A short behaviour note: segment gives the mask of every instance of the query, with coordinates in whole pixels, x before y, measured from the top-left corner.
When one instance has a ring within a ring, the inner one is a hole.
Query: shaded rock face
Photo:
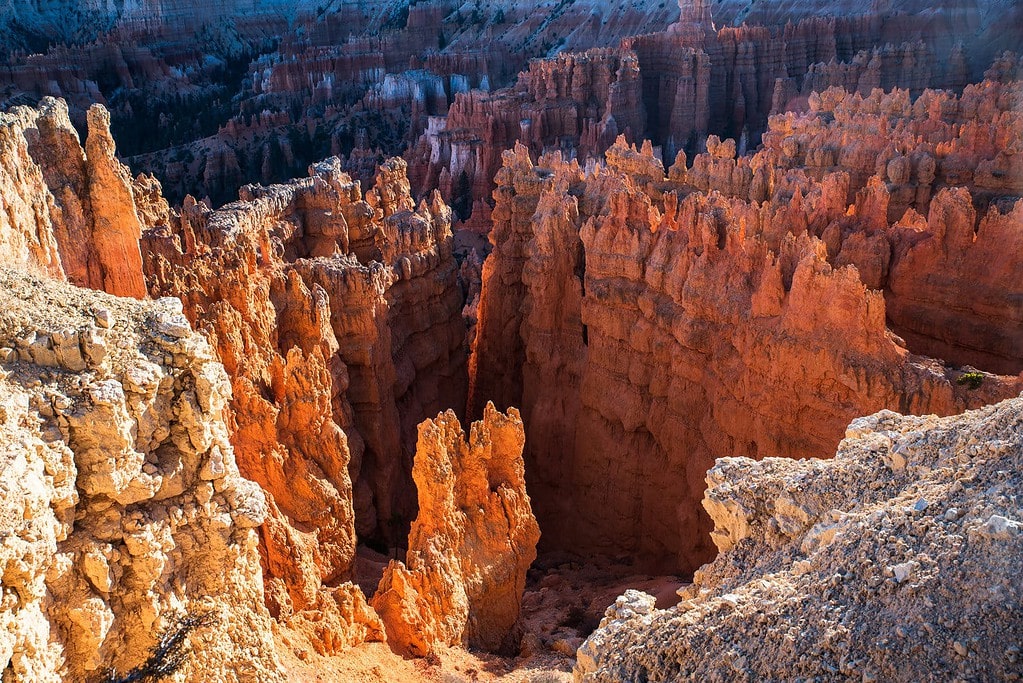
[[[271,514],[261,531],[268,604],[273,614],[309,632],[316,646],[328,651],[383,634],[360,591],[351,584],[356,537],[397,546],[416,510],[411,475],[416,422],[450,405],[465,405],[466,385],[462,300],[451,251],[450,210],[437,199],[413,205],[403,162],[396,160],[382,166],[375,185],[364,194],[333,158],[312,168],[310,177],[271,187],[245,186],[241,200],[216,211],[188,200],[173,227],[145,235],[146,270],[152,293],[180,296],[190,319],[206,330],[233,380],[232,434],[241,470],[267,490]]]
[[[257,484],[240,477],[224,416],[232,387],[204,337],[192,332],[176,299],[139,303],[4,269],[0,271],[0,477],[4,492],[0,504],[5,540],[0,553],[3,593],[13,597],[0,607],[0,664],[11,681],[92,680],[108,667],[124,672],[146,660],[161,630],[184,614],[209,614],[209,622],[190,636],[193,647],[182,674],[190,679],[234,681],[280,681],[268,612],[263,606],[257,530],[267,515],[267,500]]]
[[[622,597],[579,651],[575,681],[668,680],[682,678],[748,678],[768,680],[820,677],[906,681],[929,677],[1011,680],[1019,669],[1021,589],[1017,577],[1023,529],[1017,496],[1023,453],[1023,399],[1014,399],[955,417],[908,417],[885,411],[851,422],[833,460],[810,460],[723,458],[708,472],[704,506],[714,520],[714,538],[722,554],[699,571],[677,607],[655,611],[652,597],[635,591]]]
[[[871,186],[847,207],[849,175],[838,170],[818,180],[770,164],[768,152],[734,160],[734,145],[712,139],[691,170],[677,164],[666,173],[648,145],[641,151],[620,141],[608,152],[606,162],[587,171],[552,154],[534,165],[524,146],[507,153],[495,193],[493,253],[484,265],[478,324],[470,365],[470,414],[491,398],[500,406],[521,405],[527,436],[526,463],[534,504],[549,547],[592,553],[632,553],[663,571],[691,571],[713,556],[709,519],[698,511],[704,473],[721,454],[804,457],[833,448],[851,417],[887,407],[907,412],[949,414],[1019,393],[1020,378],[985,375],[977,389],[958,379],[964,371],[912,353],[886,326],[887,293],[866,288],[859,272],[870,273],[868,258],[860,272],[834,256],[874,242],[867,254],[945,252],[957,260],[984,240],[956,243],[933,231],[908,247],[904,230],[868,199]],[[1004,304],[988,309],[987,335],[1015,334],[1014,289],[1001,284]],[[938,225],[954,192],[932,201],[929,225]],[[925,301],[949,295],[949,287],[939,283],[914,293]],[[1019,267],[1013,254],[1003,254],[994,270],[1012,272]],[[991,226],[1014,220],[1019,204],[1009,214],[991,213]],[[969,286],[962,274],[948,273],[961,289]],[[736,185],[742,168],[759,170]],[[969,311],[970,297],[961,295],[954,300]],[[768,187],[767,202],[753,200]]]
[[[97,105],[89,110],[89,133],[84,150],[63,101],[46,98],[37,110],[19,106],[2,116],[3,138],[0,153],[4,167],[3,191],[12,208],[0,219],[6,247],[1,256],[4,265],[35,271],[68,280],[76,285],[142,299],[146,294],[139,247],[141,229],[167,220],[168,208],[154,179],[142,175],[133,180],[127,168],[116,159],[106,109]]]
[[[517,651],[518,635],[515,631],[528,567],[536,557],[536,545],[540,534],[526,490],[522,453],[525,437],[519,414],[513,407],[504,415],[488,403],[481,420],[472,424],[468,439],[452,410],[420,424],[413,473],[419,497],[419,513],[411,529],[405,562],[393,560],[386,569],[372,604],[385,624],[391,646],[415,655],[425,655],[438,645],[461,645],[493,651],[503,648]]]

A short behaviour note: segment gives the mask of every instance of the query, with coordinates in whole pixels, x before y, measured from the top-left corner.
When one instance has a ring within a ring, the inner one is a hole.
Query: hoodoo
[[[679,0],[429,0],[70,3],[12,1],[0,9],[0,617],[0,672],[6,681],[621,681],[718,679],[1013,680],[1021,669],[1019,457],[1023,379],[1023,9],[1020,3]]]

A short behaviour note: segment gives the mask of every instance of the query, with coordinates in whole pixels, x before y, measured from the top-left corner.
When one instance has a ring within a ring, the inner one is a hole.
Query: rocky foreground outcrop
[[[0,557],[4,601],[0,605],[0,664],[6,681],[93,680],[107,667],[123,673],[146,660],[160,632],[185,614],[208,615],[205,625],[191,635],[192,650],[182,674],[189,680],[276,681],[279,676],[269,614],[263,604],[257,530],[268,514],[265,496],[256,484],[240,477],[224,416],[231,390],[226,373],[203,337],[192,332],[177,299],[136,302],[0,268]]]
[[[714,539],[722,554],[699,571],[676,608],[653,610],[653,598],[638,592],[627,593],[612,606],[598,629],[579,650],[575,681],[764,680],[1017,680],[1023,664],[1020,567],[1023,560],[1023,506],[1018,494],[1023,486],[1023,397],[950,418],[903,416],[887,411],[852,421],[833,460],[723,458],[708,472],[704,505],[715,522]]]

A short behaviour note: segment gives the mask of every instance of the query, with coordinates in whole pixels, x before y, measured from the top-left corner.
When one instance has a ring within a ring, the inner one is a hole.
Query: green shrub
[[[965,385],[971,390],[976,390],[981,386],[984,380],[984,373],[975,371],[967,372],[958,377],[956,381],[958,385]]]

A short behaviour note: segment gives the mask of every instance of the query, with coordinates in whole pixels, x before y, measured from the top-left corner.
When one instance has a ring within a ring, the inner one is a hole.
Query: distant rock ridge
[[[960,88],[981,78],[983,71],[1002,52],[1018,45],[1019,8],[1004,3],[988,8],[933,7],[918,14],[918,2],[896,2],[884,11],[825,2],[801,3],[798,10],[789,3],[758,3],[757,22],[736,18],[732,4],[694,2],[680,1],[681,20],[664,30],[627,37],[600,57],[564,53],[540,63],[532,62],[515,85],[488,92],[476,90],[457,95],[446,118],[433,117],[414,146],[406,153],[416,187],[437,188],[456,205],[489,198],[499,166],[499,154],[517,141],[527,145],[535,156],[554,150],[581,159],[604,152],[618,133],[626,133],[630,143],[650,139],[668,165],[680,150],[690,155],[704,151],[709,134],[736,139],[741,153],[756,146],[772,113],[805,109],[809,95],[837,85],[867,96],[874,89],[906,88],[916,95],[926,88]],[[617,60],[629,66],[622,74],[613,65],[602,77],[580,78],[586,69]],[[715,23],[712,12],[727,19]],[[470,182],[458,184],[464,172]],[[1006,21],[991,20],[998,14]]]

